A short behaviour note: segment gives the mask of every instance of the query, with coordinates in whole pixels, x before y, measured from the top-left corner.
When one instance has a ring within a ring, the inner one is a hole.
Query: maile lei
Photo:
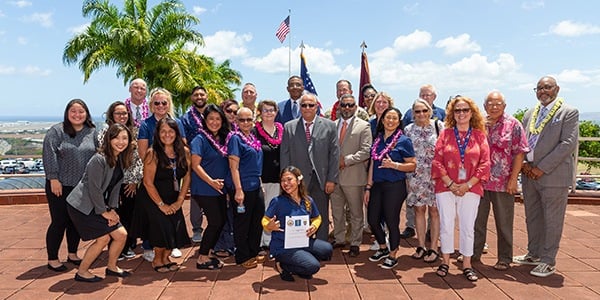
[[[224,144],[225,145],[221,145],[214,139],[213,135],[205,131],[203,127],[199,117],[196,110],[194,108],[190,108],[190,111],[193,118],[195,122],[198,126],[197,127],[198,132],[204,135],[215,149],[221,154],[221,156],[225,157],[228,155],[227,150],[227,145],[231,135],[231,133],[228,135]]]
[[[382,139],[383,134],[379,135],[374,142],[372,148],[371,152],[371,156],[373,160],[382,160],[391,150],[396,144],[398,140],[403,133],[402,130],[398,129],[397,133],[393,136],[392,140],[387,145],[378,155],[377,150],[377,149]]]
[[[277,136],[273,138],[267,133],[265,131],[263,127],[261,122],[256,122],[255,126],[259,135],[265,139],[272,147],[275,147],[281,144],[283,133],[283,127],[280,123],[276,122],[274,124],[276,128],[276,132],[275,132]]]
[[[553,106],[550,111],[547,115],[541,122],[538,127],[535,127],[536,120],[541,109],[541,105],[542,104],[538,103],[535,108],[529,124],[529,130],[530,134],[534,134],[536,135],[541,133],[545,126],[553,117],[557,111],[562,105],[565,99],[561,98],[558,98],[556,102]]]
[[[149,114],[149,107],[147,101],[144,100],[140,106],[141,108],[141,119],[139,120],[138,121],[135,117],[135,113],[136,112],[132,111],[132,115],[135,126],[135,127],[139,128],[141,124],[141,122],[147,118],[148,118]],[[132,105],[131,104],[131,98],[127,98],[125,101],[125,104],[128,109],[133,109]]]

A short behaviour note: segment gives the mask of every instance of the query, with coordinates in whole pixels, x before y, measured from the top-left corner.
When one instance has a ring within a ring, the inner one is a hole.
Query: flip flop
[[[424,261],[428,263],[432,263],[438,260],[439,256],[439,255],[435,250],[431,249],[430,249],[426,252],[428,253],[424,256],[423,257]],[[433,254],[433,258],[427,259],[427,257],[432,257]]]
[[[418,246],[420,247],[417,247],[416,251],[411,257],[414,259],[421,259],[426,255],[424,254],[428,253],[426,249],[424,247]]]
[[[160,266],[152,266],[154,270],[155,271],[159,273],[166,273],[170,271],[169,268],[164,265]]]

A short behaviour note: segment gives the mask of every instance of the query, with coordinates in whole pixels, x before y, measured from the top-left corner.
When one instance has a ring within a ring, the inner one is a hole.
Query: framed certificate
[[[284,234],[285,232],[284,247],[286,249],[301,248],[309,246],[309,238],[306,232],[310,225],[309,219],[309,215],[304,215],[300,216],[286,216],[285,221],[285,225],[286,223]]]

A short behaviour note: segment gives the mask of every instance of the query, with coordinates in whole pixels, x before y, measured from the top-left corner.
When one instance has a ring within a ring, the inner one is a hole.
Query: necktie
[[[298,106],[297,101],[292,101],[292,115],[294,119],[297,118],[298,118]]]
[[[142,116],[141,118],[140,107],[138,106],[136,106],[135,118],[137,123],[139,123],[143,120],[141,120]]]
[[[310,127],[313,123],[314,122],[307,122],[304,124],[306,124],[306,128],[305,132],[307,141],[310,145],[311,140],[311,136]]]
[[[344,119],[342,122],[342,126],[340,132],[339,138],[339,142],[340,146],[342,145],[346,134],[347,128],[347,123]]]
[[[545,117],[547,116],[548,110],[546,107],[542,107],[536,120],[535,127],[537,128]],[[536,144],[539,137],[539,134],[531,134],[528,140],[529,148],[534,149]]]

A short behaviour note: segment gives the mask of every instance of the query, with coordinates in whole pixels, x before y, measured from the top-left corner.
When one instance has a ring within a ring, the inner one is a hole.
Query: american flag
[[[275,36],[278,38],[281,43],[283,43],[286,38],[287,35],[290,31],[290,16],[288,16],[280,25],[276,32]]]

